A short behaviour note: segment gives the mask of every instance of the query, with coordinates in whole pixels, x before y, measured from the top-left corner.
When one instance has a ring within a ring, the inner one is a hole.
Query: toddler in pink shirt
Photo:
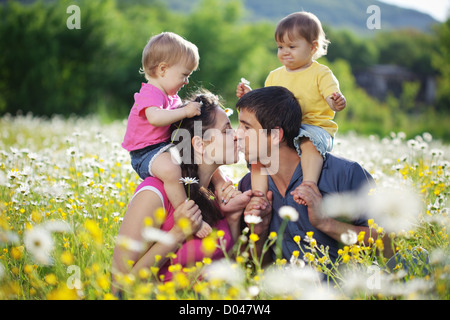
[[[143,50],[142,59],[142,72],[147,79],[147,83],[143,83],[139,92],[134,95],[135,102],[129,114],[126,132],[122,145],[130,153],[132,167],[142,179],[152,176],[162,180],[170,202],[175,208],[184,202],[187,197],[184,187],[180,182],[181,176],[181,167],[172,160],[170,152],[166,152],[173,146],[170,142],[170,125],[185,118],[190,118],[200,114],[202,105],[197,102],[190,102],[181,108],[181,100],[177,93],[184,85],[188,84],[190,75],[198,68],[199,60],[198,47],[176,34],[169,32],[164,32],[151,38]],[[211,227],[204,221],[201,229],[197,232],[197,237],[204,237],[211,232]]]

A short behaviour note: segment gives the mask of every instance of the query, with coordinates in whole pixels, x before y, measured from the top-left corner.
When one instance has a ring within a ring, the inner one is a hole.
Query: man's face
[[[256,117],[254,113],[253,113],[244,109],[239,112],[239,126],[236,133],[237,137],[239,150],[244,153],[247,163],[252,164],[259,162],[265,165],[270,163],[273,159],[271,159],[274,155],[274,149],[271,143],[271,134],[268,134],[267,130],[263,129]],[[275,156],[279,156],[277,152]]]

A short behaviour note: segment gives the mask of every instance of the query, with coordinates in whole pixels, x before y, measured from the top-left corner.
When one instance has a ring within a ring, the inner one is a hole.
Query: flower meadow
[[[387,242],[369,235],[368,245],[361,242],[366,234],[343,233],[337,260],[331,261],[327,248],[317,244],[313,231],[293,239],[298,243],[306,243],[306,252],[301,246],[288,261],[280,257],[272,264],[264,265],[255,253],[255,242],[261,241],[253,231],[253,225],[259,222],[257,217],[248,217],[249,227],[245,229],[231,252],[227,252],[224,259],[215,262],[207,258],[189,267],[170,265],[173,279],[164,282],[157,277],[158,270],[155,266],[143,269],[136,274],[120,274],[111,269],[112,256],[119,228],[131,196],[140,182],[130,165],[128,153],[120,146],[125,128],[123,120],[104,125],[97,117],[85,118],[73,117],[44,119],[28,115],[13,117],[6,115],[0,119],[0,299],[23,300],[83,299],[88,300],[118,299],[112,290],[113,283],[121,285],[124,299],[253,299],[258,300],[283,299],[450,299],[449,239],[448,235],[449,215],[450,148],[427,133],[408,140],[402,132],[385,137],[362,137],[351,133],[338,135],[333,152],[358,162],[374,176],[377,187],[357,194],[332,195],[323,199],[323,212],[338,219],[348,219],[363,208],[370,216],[368,222],[371,232],[386,236]],[[214,232],[202,241],[205,253],[225,246],[221,232]],[[222,169],[236,183],[248,170],[242,161]],[[272,244],[276,253],[284,230],[271,233],[264,247],[266,252]],[[146,245],[121,239],[121,245],[142,250]],[[282,212],[286,222],[297,217],[288,206]],[[382,255],[390,250],[396,253],[397,260],[389,260]],[[150,228],[153,221],[147,221]]]

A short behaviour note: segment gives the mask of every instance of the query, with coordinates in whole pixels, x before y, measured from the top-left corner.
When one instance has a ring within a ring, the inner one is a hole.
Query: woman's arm
[[[187,236],[175,223],[174,227],[168,232],[172,237],[174,241],[170,244],[166,244],[161,242],[147,243],[144,251],[136,251],[116,243],[113,256],[113,269],[123,273],[131,272],[136,273],[143,267],[149,268],[155,265],[159,267],[165,263],[167,254],[178,250],[180,244],[184,242]],[[146,217],[154,218],[154,212],[162,206],[161,200],[157,194],[151,191],[142,191],[136,195],[130,204],[123,221],[118,236],[126,239],[130,239],[142,244],[145,242],[142,233],[144,226],[144,221]],[[201,213],[196,204],[191,200],[179,206],[173,214],[175,222],[183,216],[189,219],[192,224],[192,232],[196,232],[200,226],[202,220]],[[164,258],[155,264],[155,255],[159,255]],[[128,262],[130,260],[134,262],[130,271]]]

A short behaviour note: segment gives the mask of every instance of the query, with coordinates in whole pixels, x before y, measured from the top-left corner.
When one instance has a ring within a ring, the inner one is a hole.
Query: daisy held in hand
[[[186,201],[190,200],[191,195],[190,194],[190,186],[193,184],[197,184],[199,183],[199,179],[190,177],[183,177],[185,178],[180,178],[180,183],[183,183],[188,186],[188,190],[187,197]],[[212,229],[210,225],[204,221],[202,221],[202,224],[199,231],[195,234],[200,238],[203,238],[207,236],[210,232],[211,234]]]

